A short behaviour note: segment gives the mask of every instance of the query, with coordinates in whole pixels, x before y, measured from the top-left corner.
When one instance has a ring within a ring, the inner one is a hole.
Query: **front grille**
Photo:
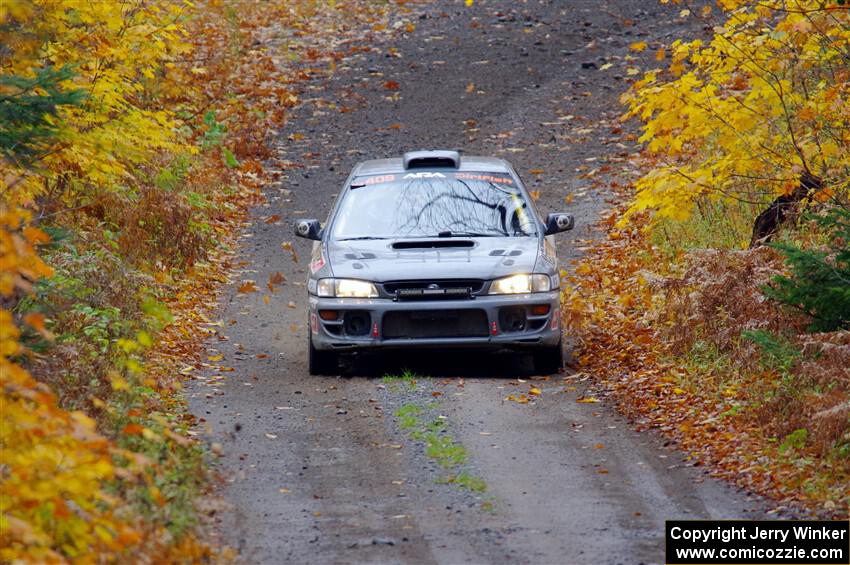
[[[432,285],[436,285],[441,289],[448,289],[469,288],[471,293],[475,293],[480,292],[484,285],[484,281],[480,279],[433,279],[431,280],[417,280],[391,281],[383,283],[384,290],[389,294],[394,294],[399,290],[416,290],[427,289]]]
[[[437,310],[395,311],[386,313],[383,320],[383,337],[388,339],[458,338],[463,337],[486,337],[488,333],[487,316],[485,311],[476,309],[465,309],[461,310]]]

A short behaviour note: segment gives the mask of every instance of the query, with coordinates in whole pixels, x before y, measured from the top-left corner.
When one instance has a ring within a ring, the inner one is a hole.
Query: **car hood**
[[[428,240],[440,244],[448,241],[470,245],[465,247],[423,248],[397,249],[398,245],[421,244],[422,240],[387,240],[339,242],[328,242],[327,254],[334,277],[366,279],[377,282],[397,280],[465,278],[491,279],[521,272],[533,273],[539,250],[539,240],[535,237],[516,237],[510,238],[486,237],[482,238],[454,238],[450,240]]]

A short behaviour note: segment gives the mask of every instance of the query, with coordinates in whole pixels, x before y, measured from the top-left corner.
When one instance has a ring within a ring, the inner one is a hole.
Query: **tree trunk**
[[[783,224],[795,217],[797,209],[800,203],[810,198],[812,194],[823,188],[823,183],[821,179],[807,172],[801,175],[799,184],[791,193],[777,198],[761,213],[757,217],[754,222],[750,248],[754,248],[769,242]]]

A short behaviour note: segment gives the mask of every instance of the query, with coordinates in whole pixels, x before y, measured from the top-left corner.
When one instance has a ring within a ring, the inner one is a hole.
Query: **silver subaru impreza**
[[[574,228],[571,214],[555,213],[542,220],[513,167],[503,159],[462,155],[455,151],[414,151],[397,158],[365,161],[357,165],[349,176],[324,227],[315,218],[296,221],[295,235],[314,240],[308,285],[308,353],[310,374],[336,374],[339,354],[396,348],[461,348],[525,351],[532,354],[536,373],[554,373],[563,366],[558,265],[551,235]]]

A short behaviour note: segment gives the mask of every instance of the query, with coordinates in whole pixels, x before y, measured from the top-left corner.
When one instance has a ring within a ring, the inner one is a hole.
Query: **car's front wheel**
[[[541,349],[533,353],[533,360],[535,373],[543,375],[548,375],[557,372],[564,367],[563,354],[563,348],[562,343],[560,340],[558,345]]]
[[[331,351],[322,351],[318,350],[313,346],[311,336],[308,339],[308,355],[309,373],[312,375],[333,375],[338,373],[339,364],[337,354]]]

